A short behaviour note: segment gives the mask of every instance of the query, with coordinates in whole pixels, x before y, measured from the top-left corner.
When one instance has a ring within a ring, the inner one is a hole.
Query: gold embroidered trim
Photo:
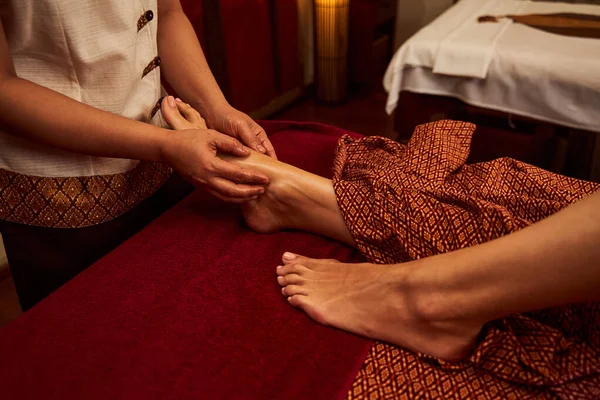
[[[158,56],[154,58],[145,68],[143,72],[142,78],[143,78],[149,73],[156,68],[160,66],[161,62],[161,58]]]
[[[76,228],[99,224],[113,219],[136,207],[140,202],[149,197],[164,184],[172,172],[171,168],[159,163],[140,162],[133,170],[120,174],[97,176],[56,178],[31,176],[17,173],[0,168],[0,219],[31,225],[54,228]]]
[[[164,96],[158,100],[156,104],[151,111],[150,120],[156,115],[161,108],[162,102],[164,98]]]
[[[137,22],[137,30],[138,32],[145,27],[148,23],[149,22],[153,20],[154,16],[154,14],[152,10],[148,10],[143,14],[140,17]]]

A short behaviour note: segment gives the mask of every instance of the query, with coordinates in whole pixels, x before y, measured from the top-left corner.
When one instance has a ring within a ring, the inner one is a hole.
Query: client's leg
[[[316,260],[285,253],[282,266],[277,268],[278,281],[290,304],[303,310],[318,322],[369,337],[394,343],[406,348],[448,360],[459,360],[469,353],[482,327],[486,322],[513,314],[571,303],[600,299],[600,247],[596,245],[600,232],[600,194],[596,194],[528,228],[485,244],[404,264],[394,265],[345,264],[332,260]],[[257,201],[247,205],[244,214],[251,228],[268,233],[283,228],[302,229],[331,237],[349,244],[353,243],[338,209],[331,182],[257,153],[248,157],[229,161],[257,169],[269,176],[271,183],[265,195]],[[175,127],[183,117],[167,106],[163,111],[167,120]]]
[[[271,179],[267,192],[255,201],[251,201],[243,206],[244,217],[249,227],[258,232],[269,233],[284,229],[294,229],[307,231],[329,237],[349,245],[354,245],[352,238],[345,225],[337,204],[331,180],[310,173],[290,165],[278,161],[252,150],[249,156],[242,158],[225,155],[221,155],[222,159],[265,173]],[[206,128],[204,122],[198,113],[185,103],[177,103],[179,108],[171,108],[165,98],[162,107],[162,113],[167,122],[175,129]]]
[[[264,195],[242,206],[243,212],[247,223],[253,230],[263,233],[269,233],[283,229],[294,229],[307,231],[329,237],[349,245],[354,245],[353,239],[347,229],[338,207],[331,180],[323,178],[292,166],[275,160],[256,152],[252,152],[250,156],[243,159],[227,156],[223,157],[230,161],[260,171],[268,175],[271,181]]]
[[[467,354],[482,325],[469,320],[453,321],[443,321],[438,325],[426,319],[417,300],[417,290],[408,286],[408,277],[412,270],[412,264],[406,266],[400,265],[346,264],[331,260],[315,260],[286,253],[283,260],[285,266],[277,268],[278,279],[283,294],[293,306],[301,308],[317,321],[323,324],[333,326],[372,338],[388,341],[408,348],[450,360],[462,358]],[[265,194],[258,199],[245,205],[243,210],[248,226],[257,231],[267,233],[283,229],[298,229],[320,234],[354,246],[353,240],[340,213],[331,181],[278,161],[253,151],[250,156],[243,158],[224,156],[228,161],[259,170],[269,176],[270,182]],[[192,126],[199,126],[194,112],[188,105],[179,103],[178,107],[191,122],[186,121],[175,108],[171,108],[165,101],[162,111],[167,122],[176,129],[188,129]]]
[[[537,223],[512,234],[483,244],[394,266],[363,265],[351,265],[312,259],[291,254],[284,254],[284,266],[277,269],[278,281],[283,287],[283,293],[292,304],[301,308],[317,321],[366,336],[391,342],[406,348],[449,360],[456,360],[467,355],[484,323],[515,314],[578,303],[600,301],[600,247],[597,239],[600,235],[600,191]],[[598,336],[593,336],[589,341],[598,343]]]

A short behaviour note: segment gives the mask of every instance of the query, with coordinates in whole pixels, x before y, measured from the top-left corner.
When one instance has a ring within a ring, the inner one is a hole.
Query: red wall
[[[285,93],[303,85],[303,68],[300,61],[299,34],[298,15],[297,0],[276,0],[276,6],[275,15],[278,22],[277,27],[277,42],[279,58],[278,62],[280,81],[280,93]]]
[[[211,22],[219,25],[223,33],[224,49],[219,49],[226,62],[226,71],[218,75],[214,69],[216,63],[209,58],[209,63],[215,74],[226,80],[228,102],[237,108],[245,112],[255,111],[268,104],[273,98],[303,85],[303,72],[299,57],[298,13],[296,0],[206,0],[220,2],[220,21]],[[205,37],[206,32],[203,19],[203,8],[204,0],[181,0],[183,9],[194,27],[204,49],[209,38]]]
[[[229,75],[230,101],[234,106],[246,112],[258,109],[268,103],[275,95],[275,88],[273,64],[273,57],[269,8],[268,0],[220,0],[221,6],[222,25],[225,37],[227,66]]]

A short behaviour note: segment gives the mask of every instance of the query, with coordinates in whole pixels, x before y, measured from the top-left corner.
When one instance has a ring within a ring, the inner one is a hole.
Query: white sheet
[[[481,0],[477,6],[481,7],[477,10],[464,7],[456,7],[460,12],[453,16],[455,20],[456,28],[452,31],[439,43],[433,68],[434,73],[456,76],[473,77],[482,79],[486,77],[493,56],[496,43],[513,21],[505,18],[496,23],[479,23],[477,17],[484,15],[501,15],[516,14],[527,2],[519,0],[506,0],[502,1],[492,0]]]
[[[498,7],[499,2],[520,3],[519,14],[570,12],[600,15],[600,6],[559,3],[545,3],[517,0],[485,0],[482,6],[482,0],[462,0],[410,39],[398,51],[391,62],[384,79],[384,85],[389,94],[386,110],[391,114],[396,108],[400,91],[405,90],[421,93],[456,97],[469,104],[581,129],[600,132],[600,40],[568,37],[552,34],[517,24],[510,24],[496,40],[485,79],[465,77],[460,72],[451,75],[434,73],[438,55],[445,57],[450,53],[443,45],[460,46],[458,39],[463,35],[460,21],[471,21],[484,14],[491,14],[485,11],[491,1]],[[471,52],[475,46],[465,46]]]

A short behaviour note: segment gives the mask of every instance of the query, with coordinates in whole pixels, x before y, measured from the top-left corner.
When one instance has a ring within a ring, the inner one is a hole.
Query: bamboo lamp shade
[[[348,79],[348,48],[349,26],[350,0],[315,0],[315,50],[317,94],[317,99],[327,103],[336,103],[345,100],[347,91]]]

